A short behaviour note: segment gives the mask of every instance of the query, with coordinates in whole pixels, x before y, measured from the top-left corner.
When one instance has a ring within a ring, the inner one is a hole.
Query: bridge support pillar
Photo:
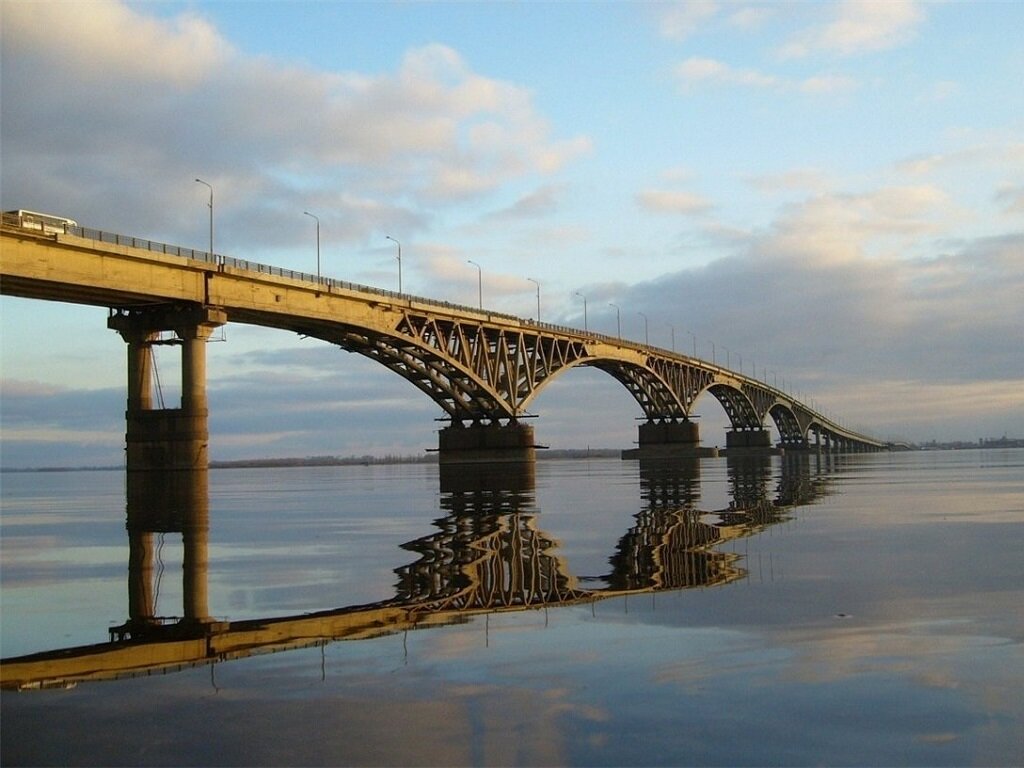
[[[532,426],[514,422],[507,424],[474,424],[467,426],[455,424],[439,430],[439,465],[510,463],[529,463],[535,460],[534,430]]]
[[[726,437],[726,452],[727,456],[782,454],[782,450],[771,445],[771,436],[769,430],[762,428],[755,429],[734,429],[727,432]]]
[[[717,447],[701,448],[699,444],[699,425],[695,422],[685,420],[681,421],[657,422],[649,421],[640,425],[638,431],[638,448],[624,450],[621,455],[621,459],[650,459],[683,457],[690,458],[704,456],[718,456]]]
[[[198,306],[182,307],[170,306],[111,315],[107,326],[119,332],[128,345],[128,391],[126,417],[126,464],[130,486],[134,472],[207,470],[208,466],[208,410],[206,392],[206,341],[214,329],[227,321],[224,311]],[[154,408],[152,352],[156,344],[178,345],[182,350],[181,406],[177,408]],[[167,340],[160,339],[161,331],[175,331],[176,338]]]

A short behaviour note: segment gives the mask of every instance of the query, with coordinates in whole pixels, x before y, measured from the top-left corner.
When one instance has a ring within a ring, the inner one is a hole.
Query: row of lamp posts
[[[194,181],[207,187],[209,191],[209,253],[212,258],[214,254],[214,191],[211,184],[197,177]],[[320,234],[320,218],[309,211],[303,211],[304,215],[310,216],[316,223],[317,257],[317,282],[321,280]],[[401,242],[387,234],[385,237],[397,245],[398,280],[398,293],[402,294],[402,267]],[[541,289],[539,281],[532,278],[525,278],[536,286],[536,299],[537,321],[541,322]],[[482,267],[474,260],[466,261],[476,267],[478,272],[478,306],[482,311]],[[583,300],[584,320],[584,330],[589,332],[588,321],[588,308],[587,297],[578,290],[573,293]],[[609,303],[616,311],[617,337],[621,340],[621,310],[617,304]],[[644,319],[644,329],[645,345],[649,345],[649,318],[644,312],[637,312]],[[676,352],[675,335],[675,326],[670,324],[672,352]],[[693,357],[697,358],[697,337],[693,332],[687,332],[693,339]],[[716,349],[714,341],[710,341],[712,352],[712,362],[716,363]],[[727,356],[727,367],[731,369],[731,351],[723,346]],[[742,374],[742,356],[737,353],[739,360],[739,370]],[[757,379],[757,369],[754,365],[754,378]],[[773,371],[773,375],[777,384],[777,373]],[[767,368],[764,375],[767,384]]]

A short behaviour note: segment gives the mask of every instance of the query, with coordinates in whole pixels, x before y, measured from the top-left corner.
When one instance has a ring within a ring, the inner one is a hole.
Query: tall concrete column
[[[185,329],[186,336],[182,339],[182,410],[189,413],[207,413],[206,376],[206,341],[212,329],[200,326]]]
[[[127,346],[128,395],[127,399],[129,411],[151,410],[153,405],[152,374],[152,343],[157,337],[156,332],[137,331],[139,332],[124,334]]]

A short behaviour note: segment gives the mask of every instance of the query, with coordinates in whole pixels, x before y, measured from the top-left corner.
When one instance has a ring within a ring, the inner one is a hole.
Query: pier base
[[[747,430],[729,430],[726,435],[726,447],[725,454],[729,456],[762,455],[783,455],[784,449],[771,445],[771,435],[768,429],[751,429]]]
[[[496,424],[474,424],[467,426],[453,424],[439,431],[439,465],[531,463],[536,460],[533,426],[513,422],[506,425]]]
[[[697,422],[687,421],[679,422],[647,422],[640,425],[638,431],[638,448],[623,450],[620,458],[625,460],[644,459],[661,459],[707,457],[718,456],[718,449],[714,447],[700,447],[699,442],[699,428]]]

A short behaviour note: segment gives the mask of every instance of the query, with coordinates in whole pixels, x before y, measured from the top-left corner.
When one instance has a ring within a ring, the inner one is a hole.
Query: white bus
[[[38,230],[48,234],[65,233],[69,227],[78,227],[77,222],[67,218],[53,215],[20,209],[18,210],[4,212],[3,217],[4,223],[22,227],[22,228]]]

